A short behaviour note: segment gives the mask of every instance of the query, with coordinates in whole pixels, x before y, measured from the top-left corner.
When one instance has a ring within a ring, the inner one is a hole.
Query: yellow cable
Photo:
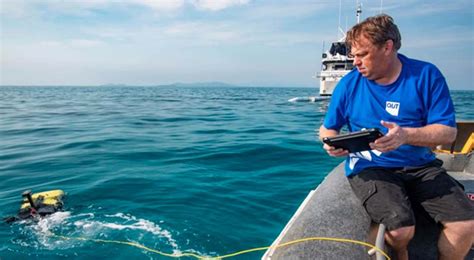
[[[307,238],[304,238],[291,241],[276,246],[275,248],[277,248],[294,244],[309,241],[313,241],[317,240],[324,241],[331,241],[345,243],[350,243],[362,245],[370,248],[375,250],[379,252],[383,255],[389,260],[391,260],[387,253],[382,250],[376,246],[365,242],[356,240],[340,238],[322,237],[311,237]]]
[[[67,240],[73,239],[77,240],[90,241],[98,243],[111,243],[127,245],[145,250],[151,252],[164,256],[173,258],[188,257],[193,257],[200,260],[221,259],[228,258],[240,255],[257,251],[262,251],[271,248],[271,246],[268,246],[244,250],[229,254],[221,256],[211,257],[202,256],[195,254],[191,253],[171,254],[166,253],[147,247],[138,243],[131,242],[125,241],[109,240],[97,239],[93,239],[81,237],[69,237],[58,235],[53,236]],[[291,241],[275,246],[274,249],[295,244],[310,241],[331,241],[345,243],[351,243],[365,246],[375,250],[379,252],[383,255],[389,260],[391,259],[386,252],[375,246],[371,244],[364,242],[356,240],[340,238],[322,237],[309,237]]]
[[[69,237],[58,235],[53,235],[55,236],[62,239],[69,240],[73,239],[77,240],[90,241],[98,243],[111,243],[127,245],[138,248],[164,256],[169,257],[179,258],[180,257],[194,257],[198,259],[206,259],[201,256],[194,254],[190,253],[176,254],[170,254],[159,251],[145,246],[138,243],[131,242],[125,241],[109,240],[97,239],[93,239],[81,237]]]

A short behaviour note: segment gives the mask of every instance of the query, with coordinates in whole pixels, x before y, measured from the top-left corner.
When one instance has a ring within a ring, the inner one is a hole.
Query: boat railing
[[[441,145],[436,148],[435,152],[439,153],[462,154],[468,154],[474,150],[474,121],[458,121],[457,124],[457,133],[456,140],[452,144],[448,145]]]
[[[344,76],[347,72],[347,70],[340,70],[336,71],[322,71],[317,73],[316,76],[317,78],[326,77],[340,77]]]

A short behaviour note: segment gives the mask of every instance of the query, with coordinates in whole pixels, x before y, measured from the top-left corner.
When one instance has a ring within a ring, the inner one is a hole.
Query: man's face
[[[370,80],[374,80],[375,81],[385,76],[386,61],[387,57],[384,51],[384,47],[378,47],[373,44],[366,38],[362,35],[358,42],[354,43],[351,47],[351,54],[354,59],[353,64],[363,76]]]

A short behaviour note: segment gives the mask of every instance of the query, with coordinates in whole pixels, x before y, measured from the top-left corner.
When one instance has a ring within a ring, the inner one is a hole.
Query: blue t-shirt
[[[379,123],[382,120],[395,123],[402,127],[420,127],[432,124],[440,124],[455,127],[455,114],[453,105],[445,79],[441,73],[433,64],[408,58],[400,53],[398,56],[402,64],[402,70],[397,80],[392,84],[383,86],[362,76],[355,68],[341,79],[334,91],[324,122],[325,128],[339,131],[344,125],[348,126],[350,132],[362,130],[364,128],[380,128],[385,135],[389,130]],[[356,153],[352,153],[347,157],[345,167],[347,176],[355,174],[368,167],[384,167],[388,168],[401,167],[414,167],[423,165],[434,160],[435,156],[430,148],[410,145],[402,145],[398,149],[384,153],[375,150]]]

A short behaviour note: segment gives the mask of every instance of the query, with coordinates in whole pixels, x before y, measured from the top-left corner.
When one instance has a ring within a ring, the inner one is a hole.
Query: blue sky
[[[339,4],[338,0],[291,1],[281,0],[269,1],[259,0],[20,0],[0,0],[0,38],[1,50],[0,85],[96,85],[114,83],[141,85],[219,81],[237,85],[270,86],[318,87],[318,83],[313,77],[319,69],[323,40],[327,43],[338,38]],[[451,89],[474,89],[473,49],[474,43],[474,0],[383,0],[383,12],[393,16],[402,34],[402,47],[400,52],[411,57],[429,61],[437,65],[446,77]],[[355,11],[356,1],[342,0],[341,17],[341,26],[344,30],[355,23]],[[363,8],[362,18],[380,13],[381,0],[361,0]]]

